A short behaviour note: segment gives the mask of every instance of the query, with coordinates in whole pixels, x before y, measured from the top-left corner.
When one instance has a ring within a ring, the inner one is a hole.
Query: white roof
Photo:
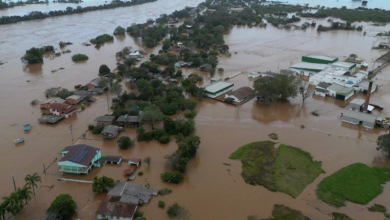
[[[365,100],[356,98],[354,99],[350,102],[350,104],[363,105],[365,102]]]
[[[319,70],[323,70],[329,65],[325,64],[310,63],[304,62],[301,62],[297,63],[291,66],[290,68],[299,69],[310,69]]]
[[[320,55],[315,55],[311,54],[306,56],[307,57],[318,59],[332,61],[338,58],[326,56]]]
[[[46,104],[50,103],[48,104],[57,103],[65,103],[66,101],[60,98],[56,97],[48,99],[41,103],[44,104]]]
[[[72,99],[76,100],[81,99],[81,96],[75,95],[73,95],[66,98],[67,99]]]
[[[356,119],[367,122],[375,123],[375,122],[378,117],[377,115],[369,114],[361,112],[349,110],[344,110],[343,112],[343,116],[344,116]]]
[[[215,93],[221,90],[225,89],[229,87],[231,87],[235,84],[222,81],[220,81],[215,83],[214,83],[207,86],[205,88],[206,91],[211,93]]]
[[[350,68],[355,65],[357,64],[349,62],[348,62],[338,61],[340,62],[336,62],[330,65],[334,66],[338,66],[343,67]]]

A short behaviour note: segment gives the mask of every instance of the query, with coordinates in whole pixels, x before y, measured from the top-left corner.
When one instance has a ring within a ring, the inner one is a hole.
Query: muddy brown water
[[[131,150],[119,150],[115,141],[101,141],[101,136],[89,134],[78,142],[101,148],[104,155],[120,155],[126,158],[152,156],[151,166],[143,165],[138,169],[144,171],[144,176],[136,178],[135,183],[141,184],[150,183],[152,188],[170,187],[174,193],[161,197],[153,197],[150,203],[140,208],[148,219],[168,219],[164,209],[158,209],[158,200],[164,200],[168,206],[176,202],[185,207],[191,215],[191,219],[245,219],[249,215],[257,215],[262,218],[269,217],[274,203],[281,203],[301,211],[311,219],[330,220],[329,213],[335,211],[343,212],[355,219],[383,219],[383,215],[368,212],[364,206],[348,203],[346,207],[336,209],[318,200],[315,194],[317,184],[325,177],[345,166],[357,162],[379,166],[388,166],[389,162],[375,149],[377,136],[385,131],[377,130],[371,131],[341,122],[337,117],[346,103],[330,98],[309,98],[303,107],[299,97],[265,106],[251,100],[238,108],[216,101],[206,99],[198,105],[196,120],[196,134],[200,136],[202,142],[197,155],[190,163],[183,183],[176,185],[161,183],[159,176],[164,170],[164,156],[175,151],[177,147],[173,139],[168,145],[161,145],[154,141],[137,143]],[[64,147],[71,144],[69,125],[73,124],[73,135],[76,140],[96,117],[107,113],[106,95],[98,97],[96,102],[73,118],[65,120],[54,126],[38,124],[37,120],[41,114],[39,107],[29,105],[33,99],[45,100],[43,91],[50,87],[60,86],[70,89],[76,84],[85,84],[97,76],[99,66],[103,63],[115,68],[115,53],[125,46],[140,47],[139,43],[127,36],[105,45],[98,50],[93,47],[85,47],[80,44],[101,33],[111,33],[117,25],[127,26],[134,22],[143,22],[160,14],[183,8],[187,5],[196,5],[201,2],[161,0],[145,5],[62,17],[22,23],[14,25],[0,26],[0,60],[7,62],[0,67],[0,126],[1,154],[0,196],[6,196],[14,190],[11,177],[15,176],[17,187],[22,187],[24,175],[38,172],[43,177],[37,195],[14,219],[44,219],[45,211],[56,196],[61,193],[70,193],[78,204],[77,219],[95,219],[95,212],[105,194],[94,194],[89,184],[58,182],[58,177],[92,180],[94,176],[105,175],[124,182],[123,171],[128,167],[125,163],[94,168],[89,175],[68,175],[42,174],[44,164],[50,164]],[[234,27],[225,37],[233,57],[220,57],[220,65],[226,72],[215,76],[224,78],[242,71],[262,71],[286,68],[292,63],[299,61],[301,56],[310,53],[317,53],[342,58],[354,52],[370,63],[384,51],[370,51],[374,42],[386,40],[373,37],[376,33],[389,27],[374,27],[366,24],[367,37],[360,32],[330,32],[318,34],[314,29],[303,31],[284,31],[273,27],[261,28]],[[239,147],[249,142],[268,139],[269,133],[278,133],[280,142],[298,147],[312,154],[315,160],[321,161],[326,174],[322,174],[295,199],[285,194],[271,192],[262,187],[246,185],[240,175],[241,162],[228,160],[228,156]],[[26,49],[34,46],[57,45],[60,40],[72,41],[74,45],[67,47],[73,52],[54,59],[45,59],[44,64],[24,67],[19,60]],[[387,108],[380,114],[385,118],[389,113],[390,68],[386,68],[375,79],[381,85],[380,90],[372,95],[372,101]],[[369,204],[380,203],[390,209],[390,185],[386,184],[383,193]],[[245,73],[230,80],[237,87],[252,85]],[[76,53],[86,53],[90,59],[84,63],[72,63],[71,56]],[[13,145],[13,140],[23,136],[27,142],[18,146]],[[26,122],[33,125],[31,132],[25,134],[22,127]],[[134,129],[128,129],[120,135],[136,136]],[[48,170],[49,174],[59,172],[55,162]],[[320,118],[310,115],[312,110],[320,110]],[[62,66],[66,69],[51,73]],[[208,84],[209,77],[205,77],[204,85]],[[300,129],[302,123],[306,128]],[[52,189],[45,187],[55,185]],[[193,72],[187,69],[186,74]],[[222,164],[230,163],[231,167]]]

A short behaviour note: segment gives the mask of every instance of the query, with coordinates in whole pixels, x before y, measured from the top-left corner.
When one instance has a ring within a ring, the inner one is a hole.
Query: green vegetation
[[[311,17],[318,18],[335,17],[350,22],[358,22],[362,21],[369,22],[390,22],[390,11],[383,10],[369,9],[366,8],[348,9],[344,7],[342,8],[322,8],[315,13],[302,13],[301,16],[304,17]]]
[[[160,200],[158,203],[158,207],[160,208],[164,208],[165,206],[165,202]]]
[[[359,163],[355,163],[341,169],[335,173],[321,181],[317,190],[317,195],[320,199],[329,204],[338,207],[344,206],[346,201],[361,204],[366,204],[383,192],[382,184],[386,183],[390,178],[390,168],[372,167],[368,167],[367,165]]]
[[[41,48],[36,48],[34,47],[26,51],[25,55],[21,58],[21,60],[27,62],[28,64],[32,64],[43,63],[43,54],[49,52],[54,52],[54,47],[52,46],[45,46]]]
[[[149,131],[146,132],[144,128],[142,127],[138,127],[136,131],[137,131],[137,140],[140,141],[147,141],[156,140],[163,144],[166,144],[170,142],[170,138],[168,134],[162,129],[157,129]]]
[[[99,75],[103,76],[107,74],[110,74],[111,72],[110,68],[108,66],[104,64],[102,64],[99,68]]]
[[[269,78],[264,77],[259,79],[254,82],[255,93],[257,96],[258,101],[268,104],[278,99],[286,99],[291,97],[293,98],[297,96],[300,82],[294,75],[288,75],[278,74],[273,77]]]
[[[261,185],[270,190],[283,192],[293,197],[295,197],[299,195],[307,185],[314,181],[317,176],[324,172],[321,167],[321,162],[314,161],[310,154],[299,149],[281,144],[278,148],[274,148],[275,143],[270,141],[265,141],[261,142],[256,142],[245,145],[241,147],[236,151],[230,155],[229,159],[241,160],[242,164],[242,176],[247,183],[253,185]]]
[[[197,114],[196,112],[192,110],[192,111],[187,112],[183,115],[188,119],[194,119]]]
[[[87,55],[83,54],[76,54],[72,56],[72,60],[75,62],[81,61],[85,61],[89,59]]]
[[[105,176],[99,177],[95,176],[93,180],[92,188],[93,192],[107,192],[109,189],[114,187],[115,183],[114,179]]]
[[[138,176],[143,176],[144,172],[143,174],[143,171],[139,171],[138,174]]]
[[[382,206],[384,205],[377,204],[375,204],[367,209],[371,212],[379,212],[386,213],[387,211],[386,207]]]
[[[172,190],[168,188],[163,188],[159,190],[158,193],[158,194],[164,196],[162,195],[166,195],[172,193]]]
[[[332,215],[333,219],[331,220],[353,220],[353,219],[346,215],[342,213],[333,212]]]
[[[170,219],[186,219],[188,217],[188,213],[185,209],[185,208],[181,206],[176,203],[172,205],[167,209],[167,213]]]
[[[89,125],[89,129],[91,130],[93,134],[99,134],[104,130],[104,126],[97,126]]]
[[[67,89],[59,87],[53,87],[45,90],[45,94],[46,98],[54,97],[58,97],[64,99],[65,99],[70,96],[74,94],[74,92],[70,91]]]
[[[114,33],[112,34],[117,35],[125,35],[126,31],[123,27],[119,26],[114,30]]]
[[[198,148],[200,144],[200,138],[197,136],[192,135],[187,137],[184,136],[180,134],[181,135],[177,135],[177,138],[178,148],[173,154],[166,156],[166,167],[179,172],[181,173],[185,173],[186,171],[187,165],[190,160],[195,157]]]
[[[91,39],[90,41],[92,44],[101,45],[107,42],[113,41],[114,40],[113,36],[112,36],[108,34],[102,34],[104,35],[100,35],[95,38],[96,39]]]
[[[283,205],[277,204],[275,204],[272,213],[272,218],[264,219],[265,220],[310,220],[309,218],[305,216],[299,211],[295,210]]]
[[[389,158],[390,158],[390,134],[383,134],[378,137],[377,146],[378,144],[377,150],[381,151],[383,154]]]
[[[161,174],[161,179],[163,182],[172,183],[178,184],[178,183],[182,182],[184,178],[182,173],[181,173],[177,171],[173,171],[171,172],[165,172]]]
[[[75,202],[74,202],[72,197],[68,194],[60,194],[59,197],[58,195],[47,210],[47,215],[46,219],[49,220],[55,219],[56,220],[67,220],[71,218],[75,212],[77,207]]]
[[[155,0],[147,0],[127,1],[115,0],[110,3],[96,6],[89,6],[85,7],[77,6],[76,8],[68,7],[64,10],[59,10],[51,11],[47,13],[43,12],[35,11],[23,16],[4,16],[0,17],[0,25],[7,24],[16,23],[21,21],[38,20],[47,18],[72,14],[78,14],[86,12],[93,11],[125,7],[142,4],[157,1]],[[14,5],[23,4],[23,2],[10,2],[10,7],[13,7]],[[0,8],[5,5],[0,3]]]
[[[35,196],[35,188],[37,187],[37,183],[40,182],[41,182],[41,177],[37,174],[39,173],[35,173],[32,175],[28,174],[25,178],[26,186],[33,189],[33,193]]]
[[[144,108],[144,111],[141,118],[142,122],[147,123],[149,123],[152,127],[154,130],[154,125],[162,121],[164,117],[164,115],[158,107],[154,105],[152,105]]]
[[[117,144],[118,142],[118,147],[121,149],[127,149],[134,146],[134,141],[131,140],[130,137],[124,136],[122,136],[118,139]]]

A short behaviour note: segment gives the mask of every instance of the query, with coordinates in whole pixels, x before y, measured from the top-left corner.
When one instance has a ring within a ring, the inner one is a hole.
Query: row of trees
[[[111,3],[97,6],[89,6],[85,7],[77,6],[76,8],[68,7],[64,10],[60,10],[52,11],[45,13],[37,11],[32,12],[27,15],[21,16],[4,16],[0,17],[0,25],[7,24],[15,23],[23,21],[35,20],[44,19],[49,17],[53,17],[66,15],[83,13],[85,12],[101,10],[117,8],[121,7],[125,7],[142,4],[157,1],[155,0],[137,0],[127,1],[113,0]]]
[[[24,180],[25,180],[25,185],[23,188],[19,188],[14,192],[13,192],[8,196],[2,198],[3,202],[0,205],[0,214],[3,219],[4,220],[6,219],[5,216],[8,213],[15,215],[26,205],[33,195],[35,196],[35,188],[37,188],[37,183],[41,181],[41,177],[36,173],[32,174],[34,175],[27,175]]]

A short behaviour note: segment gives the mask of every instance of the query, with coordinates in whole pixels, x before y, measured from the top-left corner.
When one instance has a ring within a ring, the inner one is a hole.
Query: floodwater
[[[329,98],[309,98],[303,107],[299,97],[265,106],[252,100],[238,108],[219,102],[206,99],[198,105],[196,121],[196,134],[201,137],[202,142],[197,155],[190,163],[183,184],[175,185],[162,183],[159,176],[164,170],[164,156],[175,151],[177,147],[174,141],[164,146],[153,141],[137,143],[131,150],[119,150],[115,141],[101,141],[100,136],[87,134],[86,138],[77,141],[101,148],[103,155],[120,155],[126,158],[152,156],[151,166],[143,165],[139,168],[145,175],[136,178],[135,183],[140,184],[150,183],[152,188],[170,187],[174,193],[161,197],[153,197],[150,203],[140,208],[148,219],[168,220],[164,209],[157,208],[158,200],[164,200],[168,206],[176,202],[185,207],[191,215],[190,219],[245,219],[249,215],[257,215],[261,218],[269,218],[274,204],[281,203],[301,211],[311,219],[330,220],[329,213],[336,211],[343,212],[355,219],[379,220],[384,218],[381,214],[368,212],[365,206],[348,203],[346,207],[336,209],[316,199],[315,191],[317,184],[325,177],[345,166],[357,162],[379,166],[389,166],[389,162],[375,149],[377,136],[385,131],[377,130],[371,131],[341,122],[337,117],[346,103]],[[107,113],[107,95],[99,96],[97,101],[76,117],[65,120],[54,126],[38,124],[37,120],[41,114],[39,107],[29,105],[33,99],[44,100],[43,92],[46,88],[59,86],[70,89],[77,84],[85,84],[97,76],[100,64],[107,64],[111,69],[115,68],[115,53],[127,45],[137,49],[141,46],[129,36],[118,38],[112,43],[105,45],[98,50],[93,47],[85,47],[80,44],[102,33],[112,33],[117,25],[126,26],[134,22],[142,22],[187,6],[194,6],[202,1],[160,0],[158,2],[132,7],[47,19],[40,21],[24,22],[12,25],[0,26],[0,58],[5,64],[0,66],[0,131],[1,178],[0,197],[9,195],[13,189],[12,176],[15,176],[17,187],[22,187],[25,175],[37,172],[43,177],[37,195],[14,219],[44,219],[45,211],[56,196],[61,193],[71,193],[77,204],[77,219],[95,219],[95,212],[105,194],[94,194],[89,184],[58,182],[58,167],[55,163],[48,168],[48,174],[42,174],[44,164],[49,165],[63,148],[72,143],[69,126],[73,124],[73,136],[75,140],[83,134],[96,117]],[[367,35],[363,36],[362,32],[345,31],[318,33],[313,29],[302,31],[292,31],[280,30],[273,27],[260,28],[235,27],[224,37],[233,55],[229,58],[221,56],[220,65],[226,72],[219,76],[224,78],[242,71],[258,70],[263,71],[287,68],[291,63],[298,62],[303,54],[313,53],[336,56],[341,59],[352,53],[357,54],[371,64],[383,51],[371,51],[372,43],[387,40],[375,37],[376,33],[389,27],[375,27],[364,23]],[[228,160],[228,156],[240,146],[249,142],[268,139],[269,133],[278,133],[280,142],[299,147],[312,154],[315,160],[321,161],[326,174],[322,174],[295,199],[285,194],[271,192],[262,187],[246,185],[240,175],[241,162]],[[45,59],[43,65],[23,66],[19,59],[26,49],[34,46],[57,45],[60,40],[74,42],[67,48],[73,52],[54,59]],[[386,68],[375,79],[381,86],[379,91],[372,95],[372,101],[387,108],[380,114],[384,117],[389,116],[390,96],[390,69]],[[125,180],[122,173],[128,166],[123,162],[121,165],[109,165],[93,169],[88,176],[68,175],[62,177],[89,180],[96,176],[106,175],[117,180]],[[384,205],[390,210],[390,184],[386,184],[384,192],[368,205],[376,203]],[[245,73],[230,80],[237,87],[252,85]],[[72,63],[71,56],[76,53],[86,53],[90,59],[84,63]],[[25,134],[21,126],[27,122],[33,125],[31,132]],[[26,143],[16,147],[12,140],[24,136]],[[121,135],[136,136],[134,129],[128,129]],[[319,110],[320,118],[310,115],[312,110]],[[61,67],[66,69],[51,73]],[[206,76],[204,84],[209,83]],[[230,163],[231,167],[222,164]],[[306,126],[301,130],[300,125]],[[54,185],[51,189],[46,187]]]
[[[311,6],[319,6],[317,5],[328,7],[340,7],[345,6],[348,8],[354,8],[361,7],[362,5],[361,0],[291,0],[285,1],[281,0],[281,2],[287,2],[290,4],[299,4],[303,5],[304,4],[308,4]],[[369,8],[377,8],[389,10],[390,9],[390,5],[389,5],[387,0],[369,0],[366,7]]]

